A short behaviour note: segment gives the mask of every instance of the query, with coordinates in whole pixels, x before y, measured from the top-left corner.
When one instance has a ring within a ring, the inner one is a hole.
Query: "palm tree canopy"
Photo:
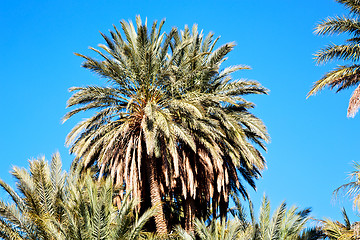
[[[174,28],[168,34],[162,33],[163,20],[158,26],[156,21],[150,29],[137,16],[135,26],[130,22],[121,21],[123,36],[115,26],[115,31],[110,31],[111,37],[102,34],[107,45],[100,44],[101,51],[93,48],[104,60],[99,61],[87,56],[76,54],[85,59],[83,66],[107,79],[109,84],[105,87],[91,86],[70,88],[73,94],[68,101],[68,107],[74,108],[64,117],[64,121],[81,111],[95,110],[94,115],[80,123],[69,133],[66,141],[70,147],[70,152],[75,154],[75,164],[79,164],[82,169],[94,167],[98,169],[98,178],[111,177],[118,188],[124,188],[124,192],[131,192],[132,197],[144,199],[149,194],[168,203],[183,202],[190,198],[206,210],[212,200],[214,209],[224,202],[226,207],[231,190],[246,196],[245,186],[240,181],[240,176],[254,188],[254,179],[258,178],[265,167],[265,160],[256,146],[266,150],[264,143],[269,138],[263,122],[248,111],[255,106],[242,97],[247,94],[266,94],[267,90],[255,81],[235,80],[231,79],[230,74],[241,69],[249,69],[245,66],[233,66],[220,70],[221,65],[226,59],[226,55],[235,47],[232,42],[215,49],[216,40],[211,33],[205,36],[197,31],[196,24],[191,31],[187,26],[182,32]],[[145,190],[149,188],[154,190],[153,195]],[[221,213],[227,212],[222,208]]]
[[[360,90],[359,83],[360,65],[358,64],[360,57],[360,27],[359,16],[360,2],[357,0],[336,0],[350,10],[350,16],[334,17],[330,17],[324,20],[316,26],[315,33],[321,35],[346,34],[351,37],[343,44],[339,45],[335,44],[331,44],[315,53],[315,59],[318,64],[327,62],[333,60],[351,61],[353,64],[340,66],[325,74],[321,79],[314,83],[313,88],[308,92],[308,97],[315,94],[328,85],[331,89],[337,88],[337,92],[350,87],[356,86],[356,87],[350,99],[349,105],[347,113],[348,117],[354,117],[360,106]]]

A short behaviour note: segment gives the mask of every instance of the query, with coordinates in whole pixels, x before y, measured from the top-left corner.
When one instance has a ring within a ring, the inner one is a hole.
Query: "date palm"
[[[180,228],[177,229],[178,234],[184,239],[194,240],[197,239],[202,239],[206,240],[211,239],[217,240],[224,239],[236,239],[259,240],[289,240],[312,239],[320,239],[321,236],[317,230],[306,231],[305,226],[310,220],[309,213],[311,212],[307,209],[300,211],[295,207],[287,208],[285,203],[283,203],[276,209],[272,215],[270,209],[270,201],[264,196],[259,213],[259,217],[258,221],[254,216],[252,201],[249,202],[250,214],[250,219],[248,219],[247,215],[238,198],[235,202],[235,207],[231,208],[230,211],[234,218],[233,219],[218,221],[218,219],[213,219],[208,225],[203,221],[196,219],[195,224],[195,233],[191,234]],[[308,238],[302,238],[306,236]]]
[[[345,33],[349,35],[349,39],[343,44],[338,45],[336,44],[331,44],[317,52],[315,55],[315,59],[317,63],[325,63],[335,59],[340,60],[351,61],[351,64],[339,66],[333,70],[325,74],[321,79],[316,82],[308,94],[308,97],[315,94],[328,85],[331,89],[337,88],[337,92],[354,86],[356,87],[350,99],[347,113],[348,117],[354,117],[360,106],[360,65],[358,65],[360,53],[360,27],[359,16],[360,2],[357,0],[335,0],[344,5],[350,12],[350,16],[334,17],[330,17],[324,20],[319,24],[316,27],[315,33],[322,35],[326,35],[341,34]]]
[[[334,191],[334,196],[337,197],[341,193],[345,193],[348,197],[352,198],[354,208],[358,210],[360,210],[360,164],[355,162],[353,163],[355,170],[353,171],[349,174],[350,182],[342,185],[336,189]]]
[[[54,155],[51,164],[51,169],[47,164],[43,158],[36,160],[30,162],[30,168],[29,172],[24,169],[14,167],[12,173],[17,182],[17,191],[0,179],[0,185],[11,198],[12,203],[6,203],[0,200],[0,237],[4,239],[61,239],[62,235],[57,226],[64,221],[64,216],[65,210],[61,204],[65,197],[64,191],[65,187],[65,175],[61,169],[61,164],[59,159],[59,155]]]
[[[263,240],[278,239],[280,240],[321,239],[322,236],[320,231],[317,229],[309,229],[305,228],[306,224],[310,221],[310,209],[299,210],[298,207],[294,206],[287,208],[287,204],[285,202],[281,203],[279,207],[271,214],[270,200],[264,195],[260,209],[258,221],[254,218],[253,207],[250,202],[250,210],[251,222],[250,226],[252,229],[252,239],[257,240]]]
[[[278,239],[285,240],[300,239],[303,230],[305,230],[305,226],[310,219],[309,215],[310,213],[310,209],[298,210],[298,208],[294,206],[287,209],[286,203],[284,202],[276,209],[272,215],[270,213],[270,201],[264,196],[260,210],[258,223],[254,224],[255,228],[254,240],[256,239],[263,240]]]
[[[228,43],[214,51],[216,41],[211,33],[205,38],[194,29],[191,35],[188,28],[180,32],[174,27],[168,35],[161,33],[162,21],[157,29],[156,21],[150,29],[137,16],[136,27],[131,23],[121,22],[124,38],[116,27],[110,38],[103,35],[107,45],[98,45],[103,50],[92,49],[102,56],[102,62],[77,53],[86,60],[83,66],[95,72],[109,81],[109,87],[98,87],[92,86],[71,88],[74,93],[68,102],[68,107],[77,107],[64,116],[65,121],[72,116],[82,111],[97,110],[93,116],[78,124],[68,135],[67,142],[71,147],[70,151],[76,155],[75,161],[83,170],[94,167],[98,170],[98,178],[111,177],[118,188],[123,188],[135,198],[141,198],[140,210],[149,207],[148,203],[157,208],[155,222],[158,233],[163,234],[167,233],[167,225],[174,225],[173,221],[167,224],[165,220],[179,219],[175,223],[185,222],[185,228],[191,231],[195,216],[204,217],[211,205],[215,211],[219,208],[222,215],[226,213],[230,189],[246,195],[245,187],[240,181],[238,173],[254,188],[254,179],[260,176],[260,172],[266,164],[261,154],[253,145],[254,143],[265,149],[264,143],[268,138],[263,122],[247,111],[255,105],[244,100],[241,95],[250,94],[264,94],[267,90],[260,86],[257,82],[231,79],[231,73],[248,67],[237,66],[220,70],[220,66],[234,45]],[[179,215],[175,217],[170,212],[175,206]]]
[[[344,223],[340,223],[339,221],[333,221],[329,219],[321,220],[322,226],[323,231],[326,237],[331,240],[348,240],[359,239],[360,237],[359,233],[360,227],[358,222],[356,222],[352,224],[351,223],[345,210],[346,209],[342,209],[343,219]]]
[[[5,239],[37,239],[41,240],[50,239],[56,240],[75,239],[138,239],[142,232],[142,228],[155,211],[151,210],[140,216],[136,216],[134,210],[137,204],[134,200],[123,201],[117,208],[112,204],[114,195],[111,180],[96,182],[91,178],[89,174],[79,177],[76,171],[72,171],[68,174],[62,171],[60,157],[56,153],[52,158],[50,165],[42,158],[30,161],[30,171],[14,167],[12,174],[17,180],[17,192],[0,179],[0,185],[11,197],[13,203],[6,203],[0,200],[0,238]]]

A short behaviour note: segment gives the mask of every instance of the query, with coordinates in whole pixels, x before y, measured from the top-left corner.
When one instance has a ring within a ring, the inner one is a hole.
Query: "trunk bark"
[[[194,199],[192,199],[189,195],[185,201],[185,230],[189,233],[193,233],[194,231],[195,210],[195,203]]]
[[[146,162],[148,162],[147,166],[146,166],[148,174],[148,178],[150,187],[150,193],[151,203],[152,207],[155,207],[156,211],[156,215],[154,216],[155,220],[156,230],[159,235],[167,234],[167,227],[162,206],[162,202],[159,189],[158,183],[156,177],[156,164],[153,157],[149,157]]]
[[[223,194],[220,198],[219,209],[221,220],[221,221],[226,220],[228,207],[229,204],[228,199],[224,199],[224,198]]]

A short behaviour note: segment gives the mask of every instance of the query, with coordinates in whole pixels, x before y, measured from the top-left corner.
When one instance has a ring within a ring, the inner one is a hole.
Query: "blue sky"
[[[253,112],[265,122],[271,137],[271,142],[265,155],[269,169],[263,172],[263,178],[257,181],[257,192],[250,190],[256,209],[264,192],[269,196],[274,208],[284,200],[290,205],[294,204],[303,207],[312,207],[315,218],[327,217],[341,220],[340,208],[344,205],[356,220],[349,201],[332,201],[332,190],[348,181],[347,175],[352,169],[352,161],[359,161],[360,114],[353,119],[346,118],[346,110],[351,90],[336,94],[328,90],[306,100],[306,95],[313,83],[327,71],[336,66],[336,62],[317,67],[313,60],[313,53],[330,42],[341,43],[344,36],[323,37],[312,34],[316,23],[329,16],[346,14],[345,9],[333,0],[290,0],[268,1],[264,0],[210,1],[96,1],[92,0],[82,1],[61,0],[57,1],[4,1],[0,10],[0,49],[0,89],[1,99],[0,178],[8,182],[12,179],[9,173],[13,165],[27,167],[27,160],[43,155],[50,159],[51,154],[58,150],[62,157],[65,169],[69,168],[72,158],[64,144],[66,135],[75,124],[87,115],[80,115],[62,125],[61,118],[66,112],[66,102],[70,95],[68,89],[73,86],[83,86],[92,84],[105,85],[104,81],[80,66],[82,59],[75,56],[74,52],[97,56],[87,48],[104,42],[98,31],[106,33],[121,20],[135,20],[135,16],[139,14],[150,22],[166,18],[165,31],[175,25],[179,28],[196,23],[207,33],[211,30],[217,36],[222,35],[219,44],[235,41],[237,46],[223,65],[246,64],[253,69],[238,73],[233,77],[257,80],[270,90],[269,96],[254,96],[250,98],[257,105]]]

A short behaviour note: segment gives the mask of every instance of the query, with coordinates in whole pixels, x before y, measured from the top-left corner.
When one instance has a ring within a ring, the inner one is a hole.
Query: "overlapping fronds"
[[[352,86],[359,86],[359,82],[358,78],[359,74],[359,65],[357,64],[360,58],[360,27],[359,16],[360,2],[356,0],[336,0],[340,3],[345,5],[350,10],[351,16],[347,16],[330,18],[330,17],[324,20],[316,26],[315,33],[321,35],[344,34],[348,34],[350,37],[345,44],[337,45],[339,44],[332,44],[318,51],[315,55],[315,59],[318,64],[327,62],[333,60],[340,60],[353,62],[349,65],[339,66],[335,69],[325,74],[321,79],[314,83],[313,88],[308,92],[308,97],[315,94],[327,86],[332,89],[336,86],[337,92]],[[354,117],[360,106],[360,101],[359,90],[356,89],[353,94],[350,100],[347,115],[349,117]]]
[[[296,240],[315,240],[326,239],[326,237],[324,233],[320,227],[310,227],[312,228],[307,228],[302,231]]]
[[[360,12],[360,1],[358,0],[337,0],[337,1],[345,6],[350,12],[350,13],[355,14],[359,14]]]
[[[249,236],[250,231],[242,231],[242,223],[239,219],[235,219],[231,220],[216,221],[216,220],[211,221],[209,225],[204,222],[204,221],[196,219],[195,222],[195,233],[189,233],[184,230],[180,228],[176,229],[180,239],[189,240],[201,239],[202,240],[221,240],[244,239],[250,239]]]
[[[328,239],[335,240],[347,240],[358,239],[360,235],[359,234],[359,224],[360,223],[356,222],[352,224],[351,223],[346,212],[344,208],[342,210],[344,224],[338,221],[333,221],[329,219],[321,220],[322,225],[322,229],[325,235]]]

